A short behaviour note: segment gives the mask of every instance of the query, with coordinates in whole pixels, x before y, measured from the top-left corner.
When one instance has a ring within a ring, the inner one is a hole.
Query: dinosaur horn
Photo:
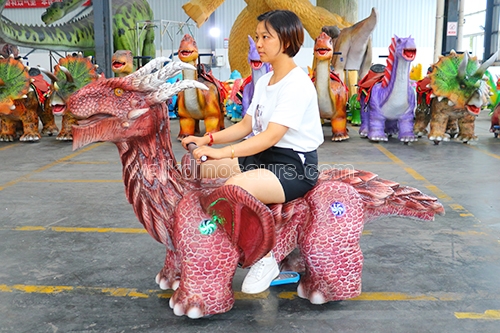
[[[58,78],[51,72],[46,69],[39,66],[38,65],[38,69],[46,75],[53,83],[58,81]]]
[[[153,59],[144,66],[136,71],[128,75],[130,77],[140,77],[151,73],[155,71],[159,70],[164,67],[166,63],[171,61],[171,59],[167,57],[159,57]]]
[[[480,76],[484,75],[484,74],[488,68],[490,66],[494,63],[497,58],[498,54],[499,51],[497,51],[487,60],[484,62],[482,64],[478,69],[475,74],[476,75],[480,75]]]
[[[154,91],[158,89],[163,85],[165,85],[167,79],[176,75],[184,69],[196,70],[196,68],[189,64],[181,62],[173,62],[164,67],[157,71],[150,74],[144,75],[140,77],[134,77],[131,82],[132,86],[141,91]]]
[[[158,104],[163,102],[182,91],[186,89],[197,88],[203,90],[208,90],[208,87],[204,85],[204,84],[194,80],[190,80],[186,79],[186,80],[179,81],[173,84],[165,83],[150,93],[147,98],[151,104]]]
[[[59,66],[61,71],[65,74],[67,81],[73,83],[74,81],[73,77],[72,76],[68,69],[63,66]]]
[[[463,58],[459,66],[457,75],[459,79],[464,79],[469,58],[468,53],[467,51],[463,53]]]

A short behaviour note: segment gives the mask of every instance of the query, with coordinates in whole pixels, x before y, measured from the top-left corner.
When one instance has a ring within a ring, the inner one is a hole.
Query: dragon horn
[[[182,62],[173,62],[153,73],[144,75],[140,77],[132,77],[131,85],[139,90],[146,91],[152,91],[157,90],[161,86],[165,84],[167,79],[176,75],[184,69],[196,70],[195,66]]]
[[[481,77],[485,73],[489,66],[491,66],[497,58],[498,54],[498,51],[497,51],[487,60],[484,62],[482,64],[477,70],[475,74],[476,75],[480,75]]]
[[[74,80],[71,74],[68,69],[63,66],[59,66],[61,71],[66,75],[66,77],[67,81],[73,83],[74,81]]]
[[[469,58],[468,53],[466,50],[463,54],[463,58],[459,66],[457,75],[459,79],[463,79],[465,78],[466,70]]]
[[[39,66],[38,65],[38,69],[42,72],[48,77],[50,78],[53,83],[57,82],[58,80],[58,78],[51,72],[46,69]]]

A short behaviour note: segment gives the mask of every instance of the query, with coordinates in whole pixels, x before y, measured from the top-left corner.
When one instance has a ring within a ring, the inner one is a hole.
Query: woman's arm
[[[253,155],[263,151],[273,146],[284,136],[288,129],[288,127],[275,123],[270,122],[266,130],[248,139],[241,142],[218,149],[213,148],[206,146],[201,146],[193,152],[195,158],[198,159],[202,156],[206,156],[211,159],[233,158]],[[233,126],[227,129],[230,130]]]

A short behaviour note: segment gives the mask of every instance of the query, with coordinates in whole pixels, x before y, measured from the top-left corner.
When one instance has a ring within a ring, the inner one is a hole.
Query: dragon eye
[[[115,88],[114,90],[114,94],[119,97],[122,96],[124,91],[122,90],[124,89],[119,88]]]

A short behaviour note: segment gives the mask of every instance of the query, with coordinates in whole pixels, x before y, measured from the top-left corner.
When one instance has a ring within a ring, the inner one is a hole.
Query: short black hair
[[[259,22],[264,22],[267,30],[269,24],[277,33],[282,46],[285,48],[284,52],[291,57],[294,57],[298,52],[304,41],[304,29],[302,23],[299,18],[294,12],[287,10],[273,10],[262,14],[257,17]]]

